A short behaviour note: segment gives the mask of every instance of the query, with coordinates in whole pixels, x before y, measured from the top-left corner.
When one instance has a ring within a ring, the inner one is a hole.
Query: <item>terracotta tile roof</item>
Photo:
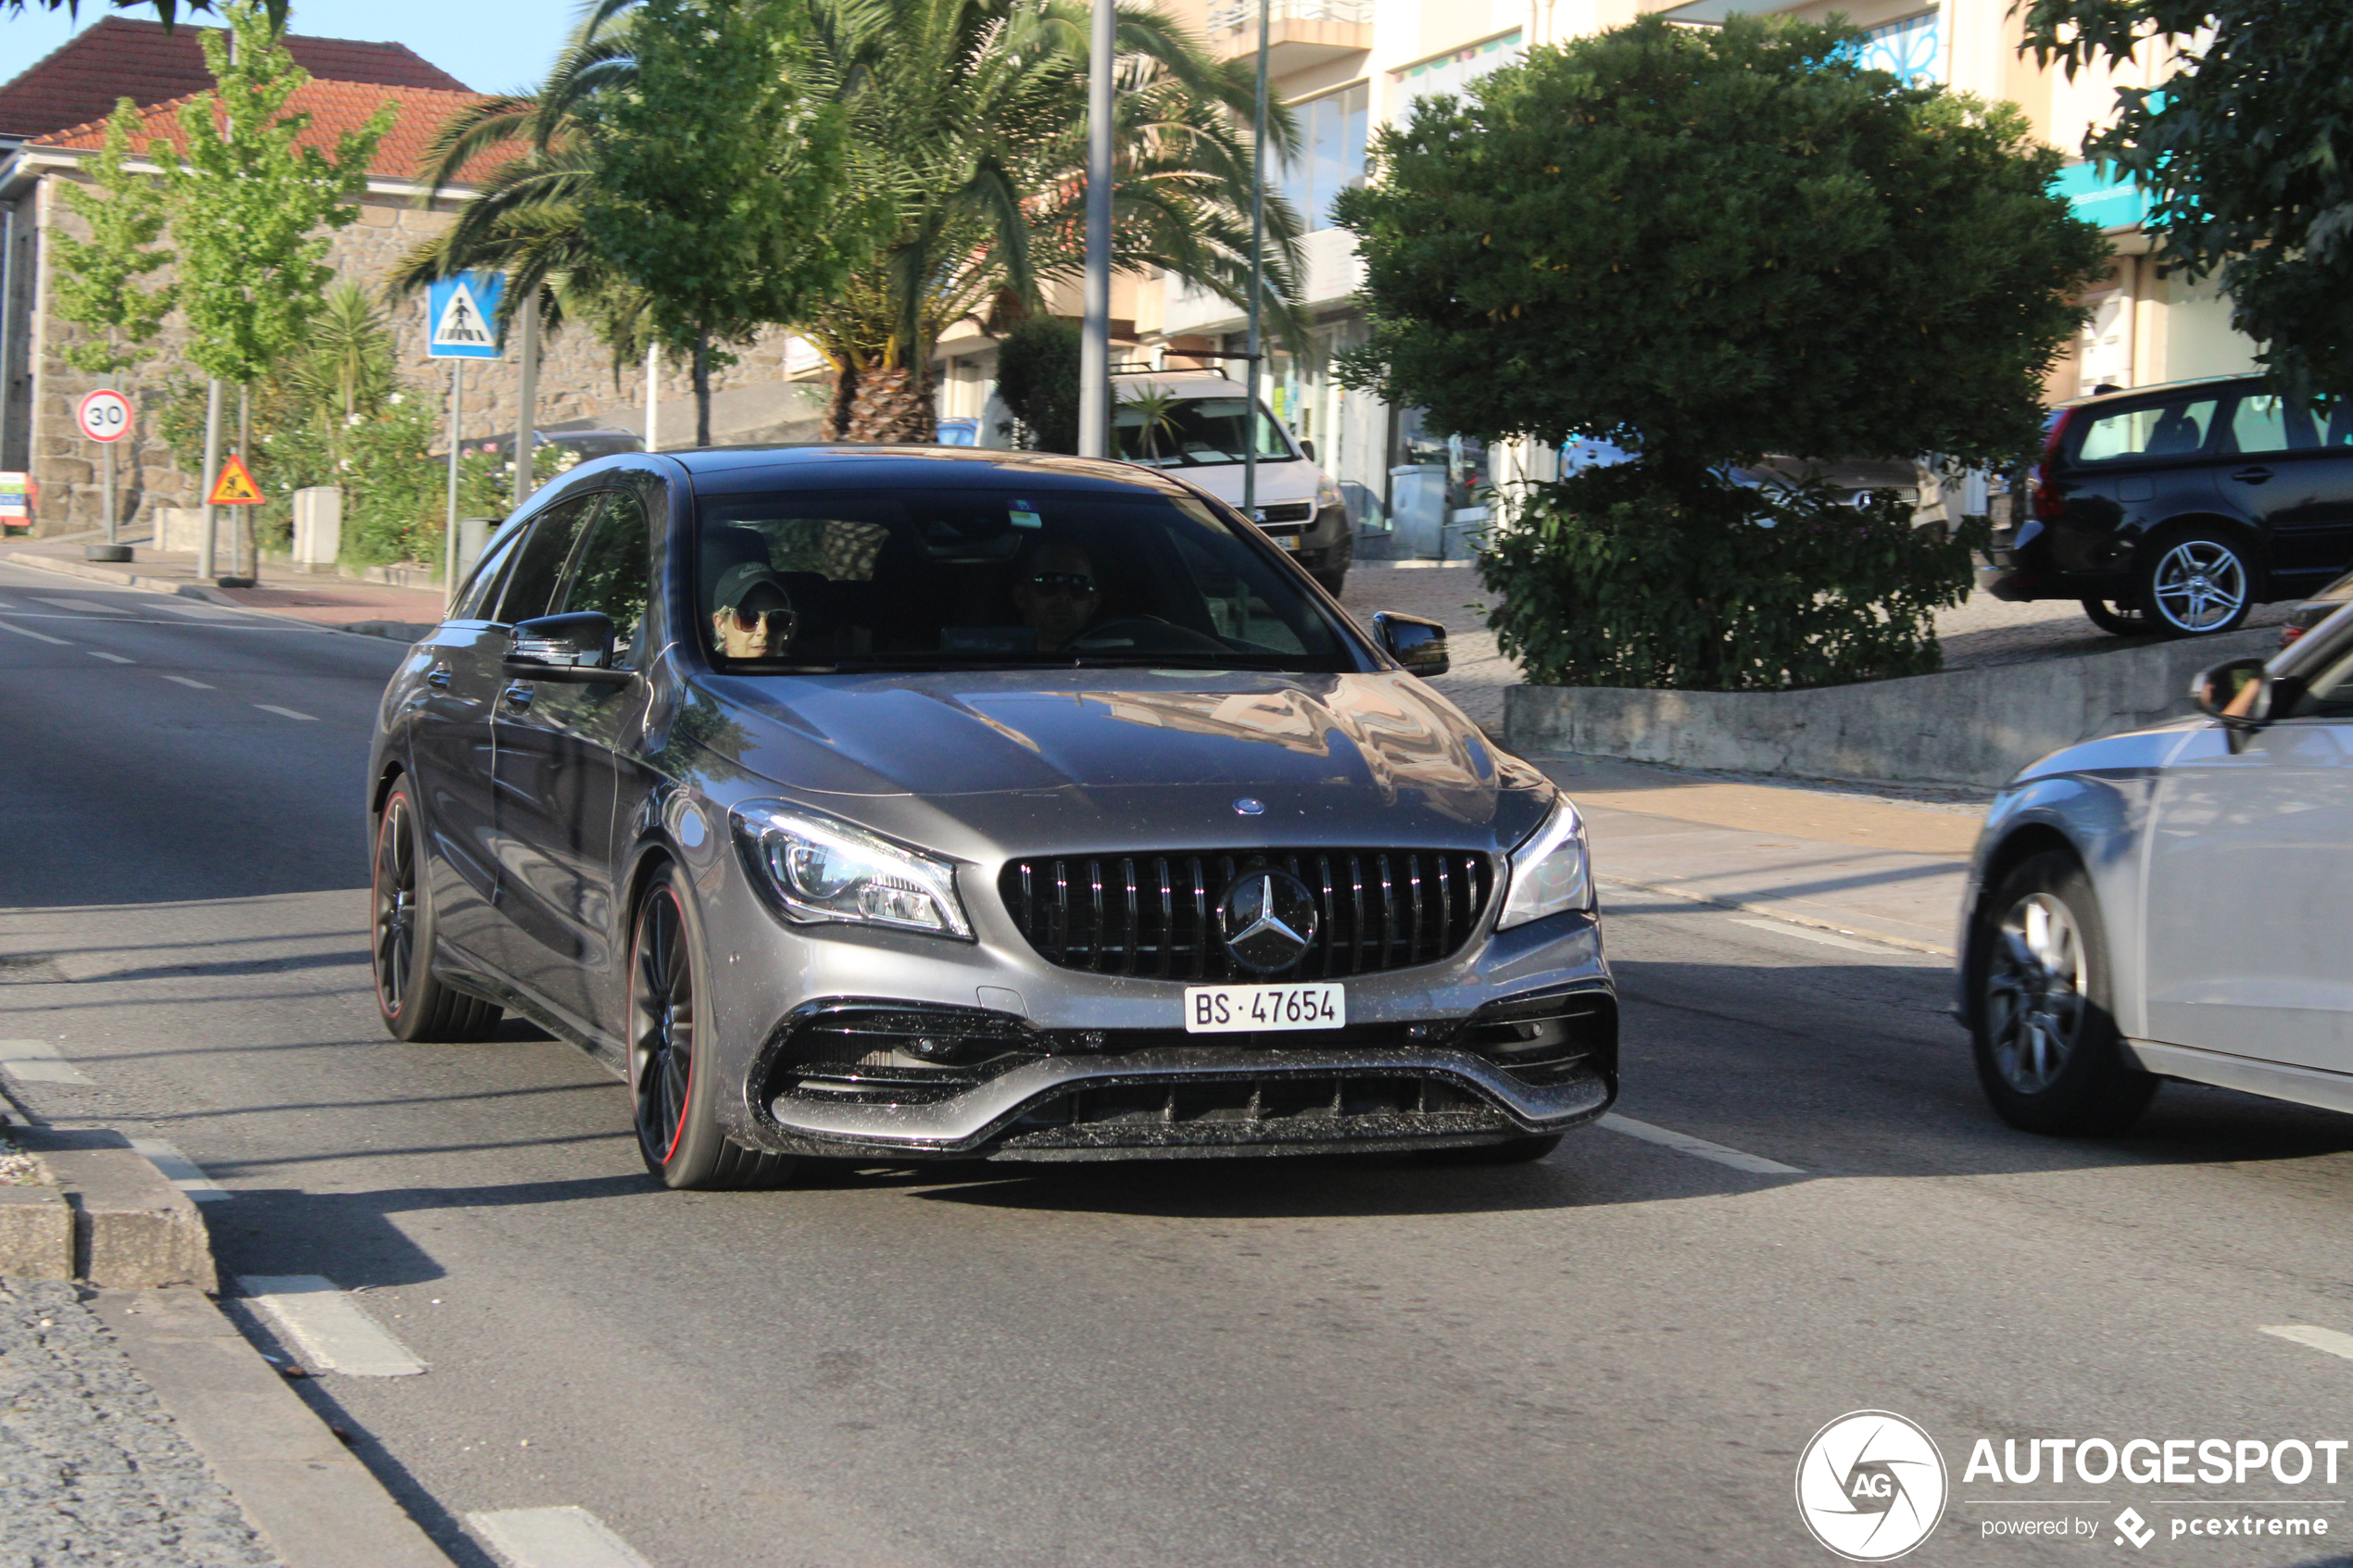
[[[124,95],[142,107],[184,96],[211,86],[199,37],[205,30],[183,24],[167,33],[158,22],[106,17],[4,85],[0,85],[0,137],[31,138],[105,118]],[[471,90],[401,44],[288,35],[284,41],[296,62],[318,79],[459,94]]]
[[[283,113],[309,113],[313,123],[299,138],[300,144],[331,150],[344,133],[359,129],[384,103],[396,105],[395,124],[379,144],[369,171],[382,178],[414,179],[434,138],[448,119],[484,99],[475,94],[314,80],[296,91]],[[145,132],[133,136],[134,148],[157,138],[184,150],[185,139],[178,119],[182,105],[205,94],[195,94],[145,107],[140,116]],[[102,119],[35,138],[31,145],[94,150],[104,144],[105,123]],[[469,165],[462,174],[477,178],[502,158],[495,150]]]

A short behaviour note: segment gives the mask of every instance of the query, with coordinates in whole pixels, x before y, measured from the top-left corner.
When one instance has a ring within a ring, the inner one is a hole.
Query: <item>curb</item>
[[[1594,883],[1731,911],[1764,916],[1785,923],[1863,939],[1950,960],[1957,956],[1953,948],[1863,926],[1842,926],[1827,921],[1795,914],[1769,901],[1728,898],[1596,872],[1593,876]]]
[[[205,1293],[185,1287],[157,1290],[98,1290],[89,1302],[191,1443],[287,1568],[450,1568],[450,1561]]]
[[[41,1161],[56,1185],[0,1189],[0,1273],[34,1278],[80,1280],[99,1287],[219,1287],[207,1226],[195,1204],[112,1129],[10,1126],[9,1138]]]
[[[220,589],[198,583],[117,570],[94,563],[19,551],[0,552],[0,563],[24,567],[120,587],[192,598],[295,625],[319,630],[415,643],[436,629],[434,624],[371,620],[338,624],[305,620],[242,604]]]

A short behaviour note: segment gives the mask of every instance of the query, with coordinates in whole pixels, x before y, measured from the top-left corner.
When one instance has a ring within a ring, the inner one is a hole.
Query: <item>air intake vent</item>
[[[1262,530],[1271,533],[1299,532],[1312,522],[1316,508],[1313,501],[1295,502],[1267,504],[1257,508],[1257,518]]]
[[[1439,961],[1459,951],[1476,930],[1493,886],[1488,857],[1461,851],[1335,848],[1198,852],[1026,859],[1009,862],[1000,877],[1000,892],[1013,921],[1040,955],[1060,967],[1102,973],[1193,981],[1262,978],[1239,969],[1218,934],[1216,909],[1229,884],[1245,872],[1274,868],[1298,877],[1316,898],[1316,938],[1284,979],[1325,979],[1383,972]]]

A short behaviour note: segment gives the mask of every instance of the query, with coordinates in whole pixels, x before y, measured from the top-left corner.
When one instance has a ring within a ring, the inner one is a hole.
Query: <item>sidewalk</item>
[[[1931,953],[1952,955],[1969,859],[1983,813],[1982,804],[1747,782],[1601,759],[1537,759],[1537,764],[1570,795],[1588,822],[1597,880],[1604,885],[1692,898]]]
[[[263,563],[258,588],[222,589],[197,576],[194,553],[158,552],[138,546],[130,563],[95,563],[84,559],[84,548],[97,534],[36,539],[9,539],[0,544],[0,563],[35,567],[108,585],[170,593],[344,630],[410,641],[426,633],[443,619],[443,596],[437,589],[418,589],[357,581],[334,575],[297,573],[283,563]]]

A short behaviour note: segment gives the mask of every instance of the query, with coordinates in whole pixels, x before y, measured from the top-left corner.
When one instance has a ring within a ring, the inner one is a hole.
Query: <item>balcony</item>
[[[1268,49],[1270,76],[1277,79],[1350,54],[1369,50],[1373,38],[1373,0],[1269,0]],[[1257,45],[1258,0],[1220,0],[1209,12],[1208,39],[1214,51],[1226,59],[1253,53]]]

